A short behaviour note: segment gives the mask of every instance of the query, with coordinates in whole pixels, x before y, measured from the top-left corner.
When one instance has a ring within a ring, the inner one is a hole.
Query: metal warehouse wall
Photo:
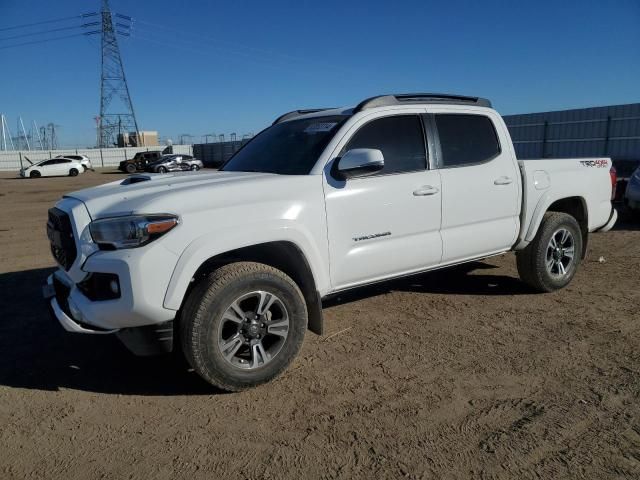
[[[620,173],[624,175],[640,161],[640,103],[632,104],[504,116],[505,121],[511,134],[518,158],[524,159],[537,158],[561,158],[606,156],[613,159]]]
[[[203,161],[204,165],[208,167],[218,167],[227,160],[248,141],[246,138],[245,140],[221,142],[202,144],[197,144],[193,145],[193,156]]]

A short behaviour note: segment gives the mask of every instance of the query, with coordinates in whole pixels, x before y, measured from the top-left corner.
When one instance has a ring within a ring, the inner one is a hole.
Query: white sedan
[[[84,155],[61,155],[54,157],[57,158],[65,158],[78,161],[81,163],[85,171],[89,169],[93,170],[93,168],[90,160],[88,156]]]
[[[20,170],[20,177],[26,177],[35,178],[47,176],[75,176],[85,171],[85,169],[80,161],[64,158],[52,158],[54,159],[45,160]]]

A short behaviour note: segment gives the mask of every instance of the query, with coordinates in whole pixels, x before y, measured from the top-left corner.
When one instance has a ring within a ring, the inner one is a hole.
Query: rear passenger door
[[[474,111],[457,113],[445,112],[431,114],[432,126],[437,132],[438,165],[442,182],[442,219],[443,263],[452,263],[507,250],[513,245],[519,228],[520,196],[519,172],[511,149],[501,145],[500,138],[509,138],[498,134],[497,128],[503,125],[493,112],[485,114]]]

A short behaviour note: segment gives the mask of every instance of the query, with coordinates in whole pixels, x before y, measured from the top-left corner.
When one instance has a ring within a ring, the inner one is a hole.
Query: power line
[[[80,28],[85,25],[76,25],[74,26],[70,26],[47,30],[16,35],[8,37],[0,38],[0,41],[9,40],[26,37],[56,32],[74,29]]]
[[[88,35],[88,33],[80,33],[58,37],[51,38],[40,40],[38,40],[3,46],[0,46],[0,50],[15,47],[20,47],[20,46],[36,44],[43,43],[70,38]]]
[[[32,23],[13,26],[10,27],[0,28],[0,31],[4,31],[34,26],[51,23],[59,22],[68,20],[73,19],[82,18],[84,15],[75,15],[75,16],[59,18]]]

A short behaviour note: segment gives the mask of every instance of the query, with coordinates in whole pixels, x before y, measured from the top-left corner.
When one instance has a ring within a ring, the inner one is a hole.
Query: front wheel
[[[191,165],[190,169],[193,171],[197,171],[201,168],[198,165],[194,164],[195,165]]]
[[[541,292],[550,292],[564,287],[569,284],[576,272],[582,255],[583,245],[582,233],[579,225],[575,218],[569,214],[558,212],[546,212],[536,235],[531,243],[523,250],[516,252],[517,266],[520,277],[524,282]]]
[[[282,373],[289,365],[300,349],[307,326],[307,309],[302,293],[293,280],[281,271],[267,265],[251,262],[237,262],[219,268],[195,286],[189,295],[180,318],[182,349],[187,360],[199,375],[213,385],[228,391],[238,391],[265,383]]]
[[[37,178],[41,177],[41,173],[39,171],[35,170],[30,172],[30,178]]]
[[[157,169],[158,173],[166,173],[167,171],[167,169],[163,166],[161,166]]]

